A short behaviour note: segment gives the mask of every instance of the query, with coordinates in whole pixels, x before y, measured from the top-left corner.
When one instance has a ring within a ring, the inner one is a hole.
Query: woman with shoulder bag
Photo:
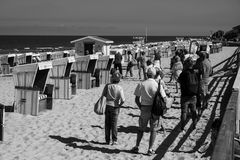
[[[121,107],[125,100],[125,99],[122,87],[117,83],[119,83],[121,78],[121,74],[118,72],[114,72],[112,75],[111,79],[111,83],[106,85],[103,90],[102,96],[104,96],[106,97],[106,101],[105,120],[105,136],[106,144],[110,144],[110,138],[112,132],[112,145],[116,145],[117,143],[117,122],[120,109],[120,105]]]

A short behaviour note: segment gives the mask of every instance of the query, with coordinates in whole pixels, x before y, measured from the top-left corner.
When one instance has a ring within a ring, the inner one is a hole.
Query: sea
[[[21,35],[13,36],[15,35],[7,36],[8,35],[1,36],[0,34],[0,51],[4,51],[19,50],[26,49],[33,50],[40,47],[53,48],[59,48],[57,47],[64,48],[73,48],[75,44],[72,44],[69,42],[80,38],[85,37],[86,36],[60,36],[62,35],[56,36],[41,36],[37,35],[31,36],[27,35]],[[137,37],[145,37],[143,36],[106,36],[102,35],[104,36],[98,36],[112,41],[114,41],[113,45],[126,44],[132,44],[133,40],[135,42]],[[146,39],[147,43],[154,42],[172,41],[176,40],[176,37],[189,37],[187,36],[148,36]],[[191,38],[201,38],[204,36],[191,36]]]

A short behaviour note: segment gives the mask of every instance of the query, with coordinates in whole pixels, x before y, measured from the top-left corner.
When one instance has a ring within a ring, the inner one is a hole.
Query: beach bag
[[[158,116],[162,116],[166,113],[167,109],[166,103],[160,92],[160,82],[159,80],[158,87],[158,88],[154,98],[153,104],[151,112],[152,114]]]
[[[187,81],[188,79],[187,83],[188,91],[189,95],[197,95],[198,91],[199,80],[198,79],[197,73],[194,71],[187,71]]]
[[[105,96],[101,96],[95,104],[94,107],[94,112],[99,115],[103,115],[105,111],[106,105],[106,97]]]

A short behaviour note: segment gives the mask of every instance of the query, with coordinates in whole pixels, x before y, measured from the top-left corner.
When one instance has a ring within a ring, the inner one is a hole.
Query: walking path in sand
[[[104,145],[104,116],[98,116],[93,111],[93,106],[101,94],[102,90],[104,86],[87,90],[77,90],[77,94],[72,100],[54,100],[53,109],[41,112],[39,116],[22,115],[17,113],[6,113],[4,136],[4,140],[0,145],[0,159],[5,160],[67,160],[93,160],[120,159],[124,160],[131,159],[164,159],[168,160],[179,159],[210,159],[211,147],[211,136],[210,127],[212,122],[215,118],[220,116],[221,106],[227,86],[230,82],[231,77],[218,77],[214,78],[210,88],[212,96],[211,95],[209,106],[203,113],[198,122],[195,130],[191,130],[191,119],[185,128],[186,132],[178,132],[180,117],[180,94],[174,94],[176,99],[174,103],[165,116],[163,123],[166,129],[166,134],[158,133],[155,144],[157,154],[150,157],[146,155],[149,137],[149,133],[145,133],[140,146],[140,154],[133,154],[128,151],[135,145],[138,122],[139,111],[134,101],[133,93],[136,86],[139,82],[137,79],[123,79],[120,83],[124,90],[126,101],[120,112],[118,124],[118,145],[114,146],[108,145]],[[13,101],[14,89],[12,77],[0,77],[0,103],[4,102],[11,103]],[[232,48],[224,47],[222,52],[210,55],[213,66],[231,55],[236,48]],[[169,73],[170,58],[162,58],[163,68]],[[176,87],[171,83],[166,83],[174,93]],[[166,74],[165,82],[169,81],[170,74]],[[135,70],[135,76],[138,74]]]

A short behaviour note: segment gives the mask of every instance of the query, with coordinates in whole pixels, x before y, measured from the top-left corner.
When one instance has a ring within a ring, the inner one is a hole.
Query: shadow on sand
[[[224,82],[224,83],[220,90],[215,102],[209,119],[204,131],[202,135],[196,142],[196,144],[194,148],[190,151],[181,151],[179,150],[191,133],[194,129],[192,125],[188,129],[185,134],[181,139],[176,146],[172,151],[172,152],[176,152],[193,153],[198,151],[204,143],[207,137],[211,130],[211,126],[214,120],[216,113],[215,114],[218,104],[219,106],[219,102],[221,102],[220,109],[220,118],[222,119],[223,116],[225,111],[225,108],[229,100],[231,94],[231,89],[235,79],[235,75],[231,75],[227,77],[226,76],[222,77],[214,77],[210,83],[208,88],[211,88],[210,93],[210,98],[219,85],[220,82]],[[178,136],[181,131],[180,128],[181,122],[179,122],[176,126],[171,132],[164,140],[158,148],[157,147],[156,154],[157,154],[154,158],[155,160],[162,159],[169,148]],[[213,144],[210,144],[204,155],[201,157],[206,157],[211,155],[213,150]],[[220,96],[223,95],[225,96]],[[180,108],[175,108],[178,109]]]
[[[67,147],[71,147],[77,149],[75,148],[87,150],[92,150],[99,151],[99,152],[111,154],[114,153],[116,154],[121,152],[132,153],[128,150],[122,150],[109,148],[93,146],[93,144],[105,145],[107,143],[92,141],[88,141],[80,139],[73,137],[68,137],[66,138],[59,136],[50,135],[49,137],[53,139],[55,139],[65,144],[66,144]],[[79,145],[75,143],[79,142],[83,144],[84,145]]]

